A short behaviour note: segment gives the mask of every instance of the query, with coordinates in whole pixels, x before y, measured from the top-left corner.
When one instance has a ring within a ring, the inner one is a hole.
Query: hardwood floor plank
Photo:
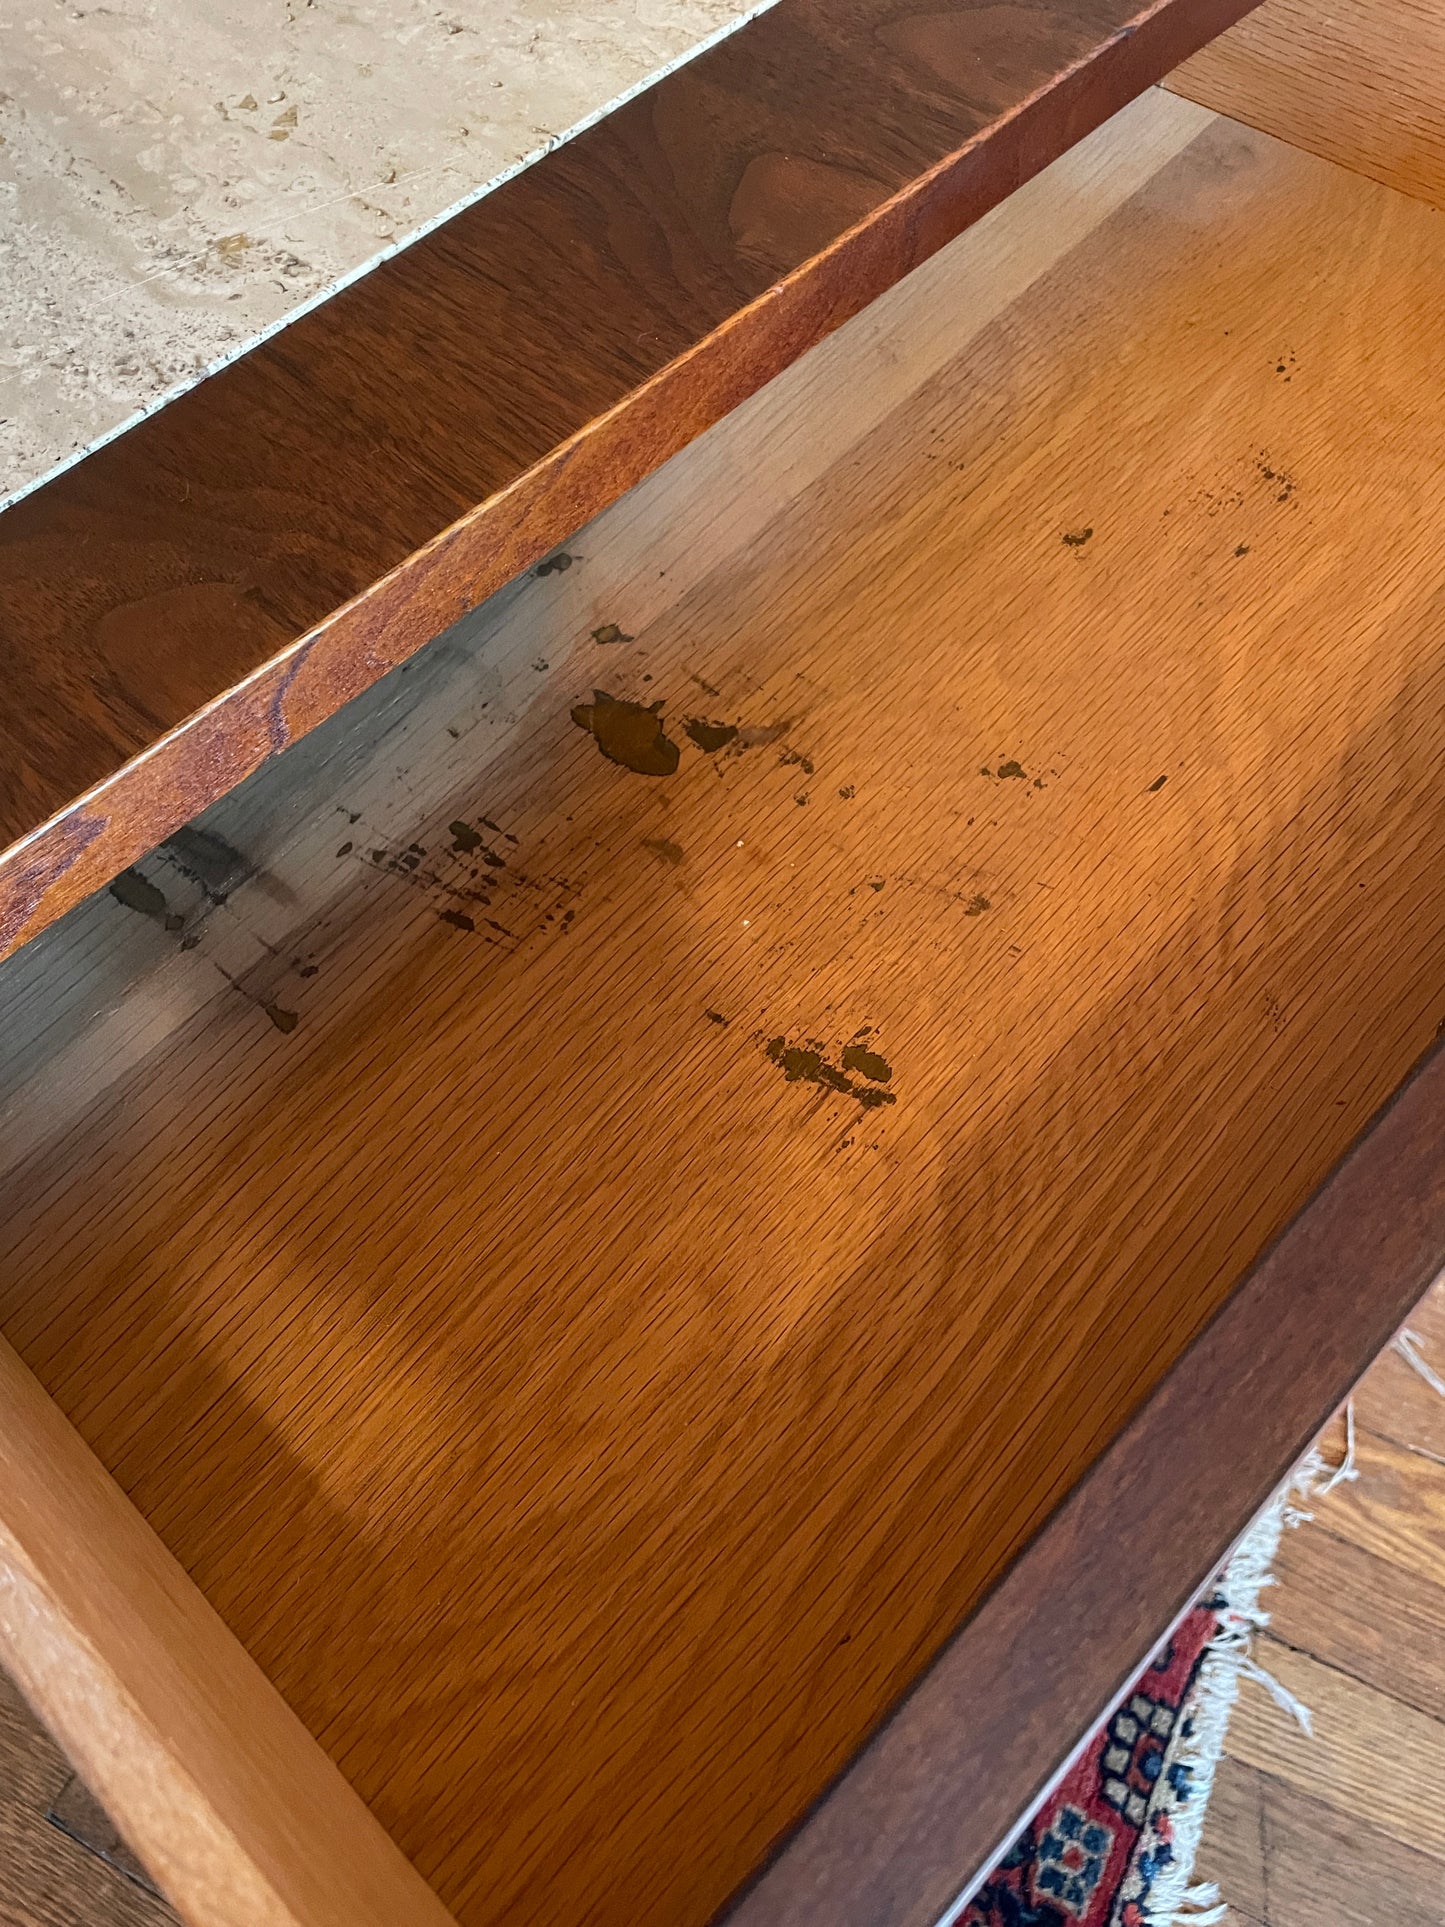
[[[1281,1640],[1436,1719],[1445,1721],[1445,1586],[1442,1582],[1445,1550],[1437,1556],[1436,1570],[1427,1576],[1381,1558],[1329,1531],[1332,1501],[1315,1501],[1316,1523],[1312,1530],[1285,1535],[1276,1564],[1277,1587],[1268,1596],[1272,1632]]]
[[[1445,1724],[1294,1650],[1265,1634],[1256,1643],[1259,1662],[1311,1710],[1314,1734],[1308,1735],[1262,1691],[1243,1692],[1232,1716],[1227,1746],[1231,1757],[1309,1796],[1328,1792],[1329,1805],[1367,1823],[1432,1864],[1437,1896],[1445,1885],[1445,1815],[1437,1801],[1421,1797],[1421,1789],[1439,1786],[1445,1776]]]
[[[1331,1532],[1390,1566],[1415,1575],[1427,1586],[1440,1585],[1442,1549],[1445,1544],[1445,1463],[1362,1429],[1357,1436],[1358,1481],[1340,1487],[1321,1505],[1320,1516]]]
[[[1373,1366],[1356,1406],[1360,1422],[1377,1435],[1445,1464],[1445,1400],[1414,1366],[1393,1347]],[[1438,1287],[1410,1317],[1409,1328],[1417,1343],[1418,1354],[1437,1376],[1445,1379],[1445,1291]]]
[[[1445,1920],[1445,1885],[1440,1861],[1400,1843],[1350,1810],[1346,1791],[1322,1773],[1310,1793],[1226,1755],[1216,1780],[1223,1804],[1211,1808],[1195,1869],[1201,1879],[1218,1881],[1234,1918],[1268,1927],[1424,1927],[1441,1927]],[[1430,1788],[1416,1784],[1413,1797],[1431,1803]],[[1378,1763],[1382,1776],[1394,1770],[1393,1757]]]
[[[1252,0],[1014,0],[981,9],[967,0],[781,0],[779,5],[0,518],[0,657],[7,693],[0,748],[0,954],[24,941],[557,543],[1244,10]]]
[[[1445,13],[1434,0],[1269,0],[1170,75],[1165,84],[1187,97],[1440,208],[1445,208]]]
[[[54,1825],[48,1817],[73,1780],[72,1768],[32,1713],[9,1676],[0,1671],[0,1927],[178,1927],[176,1916],[164,1902]]]
[[[1216,1882],[1235,1919],[1260,1924],[1270,1920],[1264,1837],[1263,1778],[1258,1772],[1225,1754],[1218,1763],[1196,1861],[1195,1876],[1199,1882]]]

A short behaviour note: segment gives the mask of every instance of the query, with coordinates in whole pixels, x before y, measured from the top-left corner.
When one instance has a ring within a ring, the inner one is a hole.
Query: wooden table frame
[[[1256,0],[1060,0],[1029,10],[1027,34],[959,1],[921,16],[911,0],[784,1],[159,413],[0,515],[0,648],[8,694],[0,742],[0,957],[36,933],[559,542],[1185,57],[1247,12]]]

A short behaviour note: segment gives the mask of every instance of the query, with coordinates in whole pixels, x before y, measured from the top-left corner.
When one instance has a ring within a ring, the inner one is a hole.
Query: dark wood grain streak
[[[931,1927],[985,1872],[1075,1746],[1125,1685],[1445,1265],[1445,1051],[1434,1051],[1233,1295],[906,1699],[726,1917],[732,1927]]]
[[[6,954],[531,563],[1252,5],[1254,0],[956,0],[782,0],[780,5],[0,518],[0,951]]]

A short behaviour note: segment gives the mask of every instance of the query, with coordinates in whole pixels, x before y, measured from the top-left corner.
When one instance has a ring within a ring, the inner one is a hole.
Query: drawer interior
[[[1121,116],[386,686],[0,972],[8,1012],[0,1326],[51,1396],[459,1921],[704,1922],[795,1820],[1119,1428],[1420,1055],[1445,1015],[1445,828],[1436,798],[1445,703],[1442,232],[1435,212],[1165,94]]]

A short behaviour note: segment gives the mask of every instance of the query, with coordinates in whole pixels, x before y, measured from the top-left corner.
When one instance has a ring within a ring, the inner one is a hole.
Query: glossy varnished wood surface
[[[1233,1296],[875,1739],[729,1916],[730,1927],[806,1927],[823,1918],[841,1927],[932,1927],[964,1900],[1008,1846],[1027,1807],[1086,1736],[1222,1562],[1220,1557],[1299,1460],[1327,1415],[1415,1306],[1445,1262],[1445,1055],[1437,1050]],[[1239,1732],[1264,1730],[1326,1779],[1331,1766],[1263,1694],[1245,1699],[1231,1726],[1230,1750],[1250,1758]],[[1311,1707],[1321,1699],[1276,1637],[1264,1640],[1261,1655]],[[1433,1803],[1392,1786],[1379,1797],[1435,1832]],[[1381,1751],[1352,1734],[1341,1750],[1366,1772]],[[1439,1738],[1421,1748],[1427,1768],[1439,1754]],[[1397,1604],[1395,1630],[1410,1639],[1406,1614]],[[1221,1873],[1206,1857],[1200,1878]]]
[[[549,577],[516,591],[536,610],[534,691],[484,770],[401,834],[370,840],[342,788],[319,800],[346,885],[320,914],[6,1177],[12,1243],[0,1306],[10,1339],[465,1926],[492,1920],[703,1921],[802,1811],[1099,1454],[1429,1042],[1443,1013],[1445,830],[1434,807],[1445,690],[1439,622],[1445,430],[1428,376],[1445,345],[1435,288],[1445,251],[1430,210],[1257,136],[1216,123],[733,557],[661,607],[644,548],[586,627],[549,633]],[[677,770],[649,778],[599,754],[596,693],[661,709]],[[608,550],[607,517],[586,531],[568,581]],[[843,366],[833,412],[868,373]]]
[[[0,955],[45,925],[554,544],[1250,5],[1250,0],[948,0],[784,0],[773,10],[0,519],[0,843]]]
[[[1440,207],[1445,207],[1445,12],[1432,0],[1267,0],[1255,12],[1170,76],[1167,84],[1183,95]]]
[[[7,1344],[0,1346],[0,1657],[92,1787],[103,1787],[111,1814],[190,1927],[455,1927],[450,1917],[187,1578]]]

